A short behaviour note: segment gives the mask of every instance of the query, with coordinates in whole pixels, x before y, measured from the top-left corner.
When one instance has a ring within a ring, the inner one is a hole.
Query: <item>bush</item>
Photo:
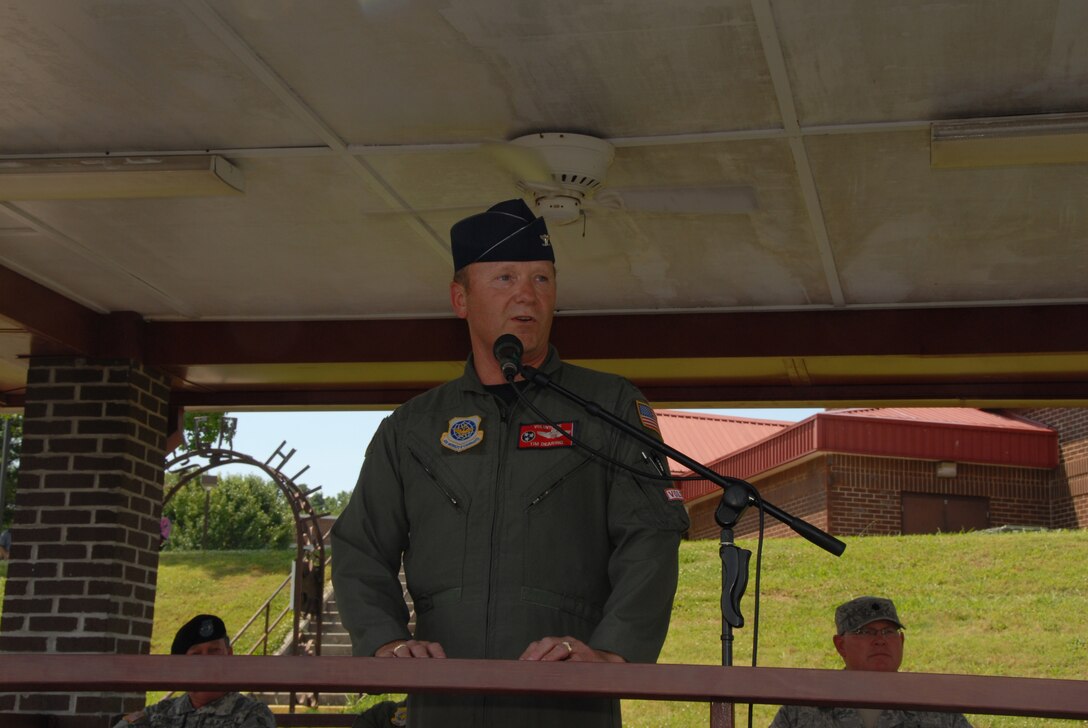
[[[164,550],[244,550],[285,548],[294,543],[296,530],[294,516],[285,496],[273,482],[254,475],[233,474],[220,477],[218,485],[207,494],[196,479],[178,490],[164,506],[164,514],[173,525]],[[206,498],[208,507],[206,544],[204,532]]]

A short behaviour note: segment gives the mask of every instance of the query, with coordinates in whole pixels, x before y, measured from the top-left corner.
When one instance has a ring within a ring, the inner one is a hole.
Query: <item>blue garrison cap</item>
[[[454,267],[455,271],[475,262],[555,260],[552,246],[544,218],[534,216],[525,201],[518,198],[498,203],[484,212],[473,215],[453,224],[450,233]]]

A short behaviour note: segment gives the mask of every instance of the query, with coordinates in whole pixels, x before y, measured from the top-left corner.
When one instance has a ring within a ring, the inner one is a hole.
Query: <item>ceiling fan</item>
[[[566,224],[579,220],[586,209],[623,210],[652,213],[691,214],[747,214],[758,208],[755,191],[750,186],[714,185],[678,187],[606,188],[605,179],[615,151],[612,143],[589,135],[565,132],[539,132],[518,137],[508,142],[488,145],[489,150],[499,163],[514,175],[518,189],[533,200],[539,214],[551,223]]]

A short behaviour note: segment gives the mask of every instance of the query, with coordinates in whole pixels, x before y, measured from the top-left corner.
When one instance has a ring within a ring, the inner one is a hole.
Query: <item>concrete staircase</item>
[[[350,636],[340,621],[340,616],[335,597],[335,593],[329,588],[324,605],[321,655],[326,656],[351,656],[352,652]]]
[[[342,624],[334,591],[330,581],[324,592],[321,649],[322,656],[352,656],[350,636]],[[296,706],[303,708],[323,708],[333,711],[357,699],[360,694],[352,693],[319,693],[315,700],[313,694],[297,693],[296,698]],[[288,712],[291,696],[287,693],[254,693],[253,696],[269,705],[273,712]],[[414,606],[407,589],[403,567],[399,575],[405,601],[409,609],[409,632],[415,632],[415,615]],[[303,653],[312,654],[315,635],[303,624],[300,639]],[[291,654],[292,648],[290,636],[287,641],[275,654],[279,655]]]
[[[341,623],[334,593],[330,585],[326,590],[323,613],[321,651],[322,656],[348,656],[352,654],[350,636]],[[315,700],[313,694],[296,693],[296,705],[305,708],[332,708],[341,707],[358,698],[358,694],[340,693],[319,693]],[[291,696],[287,693],[255,693],[254,696],[269,705],[273,712],[287,712]],[[304,627],[300,640],[303,647],[303,652],[309,653],[312,649],[315,635]],[[291,654],[291,646],[289,638],[276,654]]]
[[[352,652],[350,636],[342,624],[338,607],[332,587],[330,583],[325,590],[322,626],[321,656],[351,656]],[[312,694],[296,694],[296,705],[306,708],[326,708],[334,710],[358,699],[359,693],[319,693],[315,701]],[[269,705],[273,712],[287,712],[291,697],[286,693],[255,693],[254,696]],[[400,576],[404,596],[410,612],[409,630],[414,632],[415,622],[415,614],[410,595],[407,591],[403,569]],[[307,631],[304,626],[301,641],[305,652],[309,652],[313,645],[314,635]],[[275,654],[291,654],[290,638]]]

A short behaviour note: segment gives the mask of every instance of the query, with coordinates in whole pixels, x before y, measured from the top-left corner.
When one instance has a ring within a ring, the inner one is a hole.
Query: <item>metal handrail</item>
[[[267,642],[272,629],[276,628],[293,606],[289,599],[288,603],[271,624],[269,623],[271,603],[291,582],[293,578],[289,575],[273,592],[234,636],[231,640],[232,645],[237,644],[239,639],[257,619],[263,612],[264,618],[264,632],[259,641],[255,643],[246,654],[253,655],[259,645],[264,645],[263,655],[267,655]]]

